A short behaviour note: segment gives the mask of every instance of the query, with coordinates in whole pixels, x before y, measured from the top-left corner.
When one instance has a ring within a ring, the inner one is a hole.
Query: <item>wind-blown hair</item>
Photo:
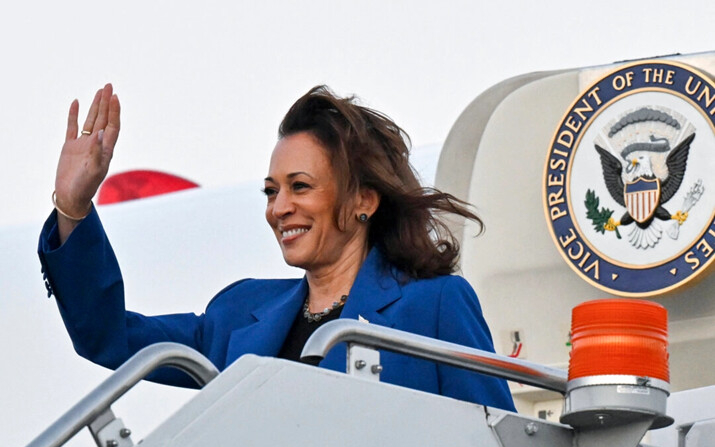
[[[459,244],[439,215],[451,213],[473,220],[483,229],[483,224],[479,217],[468,209],[468,204],[447,193],[421,186],[409,162],[409,137],[396,123],[382,113],[357,104],[355,96],[339,98],[327,86],[316,86],[295,102],[285,116],[279,127],[279,139],[301,132],[307,132],[317,139],[328,152],[338,183],[338,199],[336,203],[335,218],[338,228],[344,229],[347,216],[345,208],[346,200],[362,188],[374,189],[380,196],[380,203],[376,212],[369,219],[368,244],[379,248],[388,261],[413,278],[428,278],[454,272],[459,254]]]

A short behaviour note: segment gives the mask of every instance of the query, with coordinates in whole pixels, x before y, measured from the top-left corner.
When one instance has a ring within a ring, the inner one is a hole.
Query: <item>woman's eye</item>
[[[309,185],[305,183],[301,182],[297,182],[292,185],[294,190],[299,190],[308,189],[309,187]]]
[[[265,187],[261,190],[265,195],[265,196],[270,198],[271,197],[275,195],[276,195],[277,191],[276,188],[270,187]]]

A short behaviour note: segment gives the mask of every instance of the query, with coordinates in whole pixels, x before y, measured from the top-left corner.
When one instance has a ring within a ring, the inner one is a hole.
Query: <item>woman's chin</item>
[[[292,267],[300,268],[305,269],[306,262],[304,258],[295,253],[285,252],[287,251],[283,250],[283,254],[284,262],[288,265]]]

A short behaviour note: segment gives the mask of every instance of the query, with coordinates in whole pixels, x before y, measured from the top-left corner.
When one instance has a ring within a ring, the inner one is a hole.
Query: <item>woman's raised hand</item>
[[[91,201],[106,176],[120,129],[120,105],[117,95],[113,94],[112,84],[108,84],[96,93],[81,131],[78,125],[79,104],[77,100],[73,101],[70,107],[65,141],[60,156],[56,173],[55,188],[56,207],[63,211],[57,215],[60,227],[60,236],[62,243],[82,217],[87,215],[91,208]],[[71,219],[66,216],[74,216],[78,219]]]

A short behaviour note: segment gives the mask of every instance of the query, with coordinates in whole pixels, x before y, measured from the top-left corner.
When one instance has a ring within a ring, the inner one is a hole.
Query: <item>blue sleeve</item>
[[[60,247],[55,212],[47,219],[40,236],[38,251],[49,293],[55,295],[61,316],[77,353],[88,360],[114,370],[141,349],[154,343],[170,341],[180,343],[203,352],[202,327],[204,317],[193,314],[180,314],[152,317],[148,317],[125,310],[124,286],[119,265],[94,207],[89,216],[80,223]],[[183,373],[177,370],[165,368],[151,375],[150,380],[173,385],[194,386],[191,380]]]
[[[440,300],[438,332],[438,339],[487,351],[494,352],[494,348],[492,338],[484,317],[476,294],[466,280],[458,276],[450,276],[442,289]],[[481,404],[511,411],[515,411],[512,397],[505,380],[451,366],[440,364],[438,370],[440,389],[440,394],[462,400],[477,402]]]

